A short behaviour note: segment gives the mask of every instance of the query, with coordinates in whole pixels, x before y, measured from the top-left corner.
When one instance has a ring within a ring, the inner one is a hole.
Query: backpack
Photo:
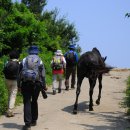
[[[19,70],[19,64],[18,60],[9,60],[5,66],[3,72],[5,76],[6,79],[10,79],[14,80],[17,79],[18,74]]]
[[[59,70],[63,68],[63,63],[61,55],[60,57],[58,56],[59,57],[55,57],[57,56],[53,57],[52,69],[55,70]]]
[[[40,76],[39,75],[39,70],[40,60],[39,56],[35,55],[30,55],[28,57],[27,55],[22,71],[21,70],[21,75],[20,75],[22,80],[25,81],[33,81],[31,82],[39,81]]]
[[[66,61],[68,66],[72,66],[76,65],[76,61],[75,54],[74,52],[68,52],[66,55]]]

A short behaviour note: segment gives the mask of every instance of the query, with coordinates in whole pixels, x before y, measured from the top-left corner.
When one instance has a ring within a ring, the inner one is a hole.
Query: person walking
[[[31,130],[31,126],[33,126],[37,125],[38,113],[38,104],[37,102],[40,91],[42,91],[43,97],[46,98],[47,98],[46,92],[44,91],[46,87],[45,74],[45,70],[44,65],[41,59],[38,55],[39,51],[38,47],[33,45],[28,50],[29,55],[23,59],[20,65],[20,72],[18,86],[21,91],[22,95],[23,95],[24,113],[24,119],[25,125],[23,126],[23,130]]]
[[[69,90],[69,80],[71,74],[71,88],[74,89],[75,87],[75,83],[76,69],[77,64],[78,60],[78,55],[76,51],[75,50],[75,45],[71,44],[73,45],[71,45],[67,48],[70,50],[66,52],[64,56],[66,60],[66,70],[65,83],[66,89],[64,90]]]
[[[8,91],[8,107],[6,115],[8,117],[13,117],[14,115],[14,110],[15,104],[17,93],[17,81],[19,69],[19,54],[18,52],[13,50],[13,52],[12,50],[9,54],[9,58],[10,58],[5,64],[3,71],[5,78],[5,83],[7,87]]]
[[[55,53],[55,55],[52,60],[51,63],[53,77],[53,81],[52,85],[53,95],[57,94],[56,93],[57,83],[57,79],[59,83],[58,88],[58,93],[61,93],[62,82],[64,71],[66,67],[66,62],[61,50],[57,50]]]

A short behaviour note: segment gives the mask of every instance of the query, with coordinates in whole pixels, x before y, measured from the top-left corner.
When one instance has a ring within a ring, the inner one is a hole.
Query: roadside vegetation
[[[22,0],[21,3],[17,3],[19,2],[14,3],[10,0],[0,0],[0,7],[1,5],[0,12],[0,115],[5,112],[5,111],[7,107],[7,90],[4,81],[4,76],[2,71],[3,69],[4,63],[7,61],[9,52],[14,49],[19,51],[20,55],[20,60],[22,60],[27,54],[27,48],[31,45],[36,45],[38,46],[40,50],[40,54],[39,54],[43,61],[45,65],[46,73],[46,77],[47,85],[50,85],[52,81],[52,77],[50,63],[52,57],[57,49],[62,49],[63,53],[67,50],[69,45],[72,44],[76,44],[79,40],[79,35],[76,29],[74,24],[69,22],[65,16],[58,18],[58,16],[59,12],[57,8],[51,11],[46,11],[48,10],[43,11],[44,7],[47,5],[47,1],[43,0],[42,2],[38,2],[35,0]],[[22,101],[20,96],[22,95],[18,94],[16,104],[18,104]],[[77,50],[79,54],[81,51],[80,45],[77,45]]]
[[[127,80],[127,87],[125,92],[125,96],[123,104],[124,107],[127,108],[127,114],[130,115],[130,75]]]

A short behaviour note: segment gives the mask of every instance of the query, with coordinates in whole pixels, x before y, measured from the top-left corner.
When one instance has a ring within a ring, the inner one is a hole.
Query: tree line
[[[8,54],[9,51],[15,48],[21,52],[24,48],[33,44],[38,45],[43,51],[46,47],[47,51],[49,51],[53,52],[57,49],[64,48],[66,51],[68,44],[69,46],[72,42],[75,43],[79,40],[79,35],[73,23],[69,23],[64,16],[60,18],[58,18],[58,16],[59,12],[57,8],[51,11],[47,11],[47,10],[43,11],[43,8],[47,5],[47,1],[45,0],[22,0],[21,3],[12,3],[11,0],[1,0],[0,5],[1,3],[0,16],[0,38],[1,36],[0,45],[0,49],[2,52],[2,54]]]

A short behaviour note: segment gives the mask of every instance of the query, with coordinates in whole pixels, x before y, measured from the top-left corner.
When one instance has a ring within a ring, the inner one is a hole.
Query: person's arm
[[[63,68],[66,69],[66,61],[64,56],[62,57],[63,63]]]
[[[46,84],[45,73],[45,69],[44,64],[40,64],[39,68],[40,76],[40,81],[42,84],[43,89],[46,88]]]
[[[45,75],[45,71],[44,64],[41,64],[39,67],[40,76],[41,90],[42,95],[45,100],[47,97],[47,95],[45,91],[47,90],[46,83]]]
[[[75,52],[76,64],[78,61],[78,54]]]
[[[19,70],[18,74],[17,83],[18,91],[21,92],[21,84],[22,82],[20,73],[21,73],[23,67],[23,63],[21,62],[19,66]]]

